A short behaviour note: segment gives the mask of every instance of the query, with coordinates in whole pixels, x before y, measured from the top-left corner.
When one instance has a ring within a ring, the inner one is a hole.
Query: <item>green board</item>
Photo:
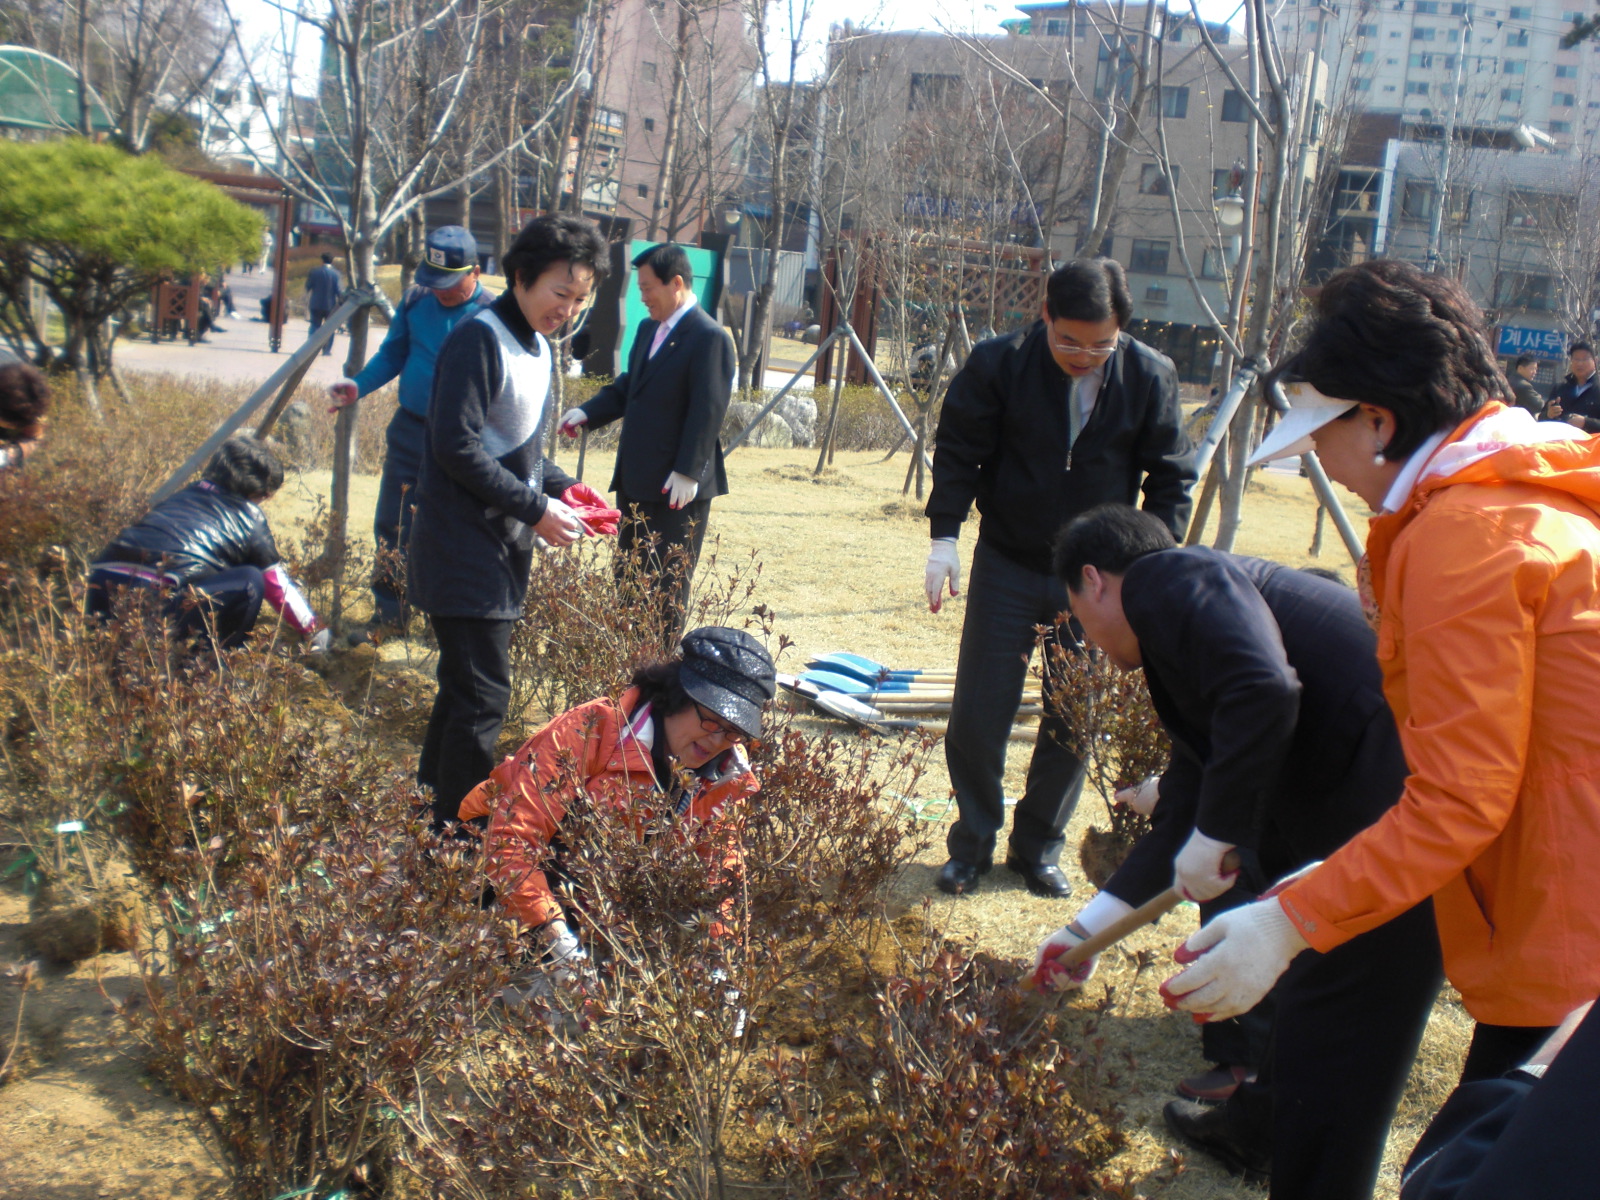
[[[78,80],[76,74],[60,60],[31,48],[7,45],[0,47],[0,127],[72,133],[78,129]],[[110,132],[115,126],[102,100],[91,92],[89,110],[91,130],[96,133]]]
[[[694,277],[693,290],[699,303],[715,316],[714,306],[718,298],[721,257],[714,251],[706,248],[684,245]],[[636,283],[631,281],[624,290],[622,336],[617,370],[621,372],[627,369],[639,323],[649,318],[649,313],[640,297]],[[627,256],[629,262],[658,243],[636,239],[628,245]]]

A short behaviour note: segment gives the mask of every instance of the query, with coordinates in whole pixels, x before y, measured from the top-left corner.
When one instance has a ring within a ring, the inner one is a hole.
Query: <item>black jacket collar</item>
[[[536,355],[541,353],[539,340],[523,314],[512,286],[508,285],[507,290],[500,295],[489,307],[523,347]]]

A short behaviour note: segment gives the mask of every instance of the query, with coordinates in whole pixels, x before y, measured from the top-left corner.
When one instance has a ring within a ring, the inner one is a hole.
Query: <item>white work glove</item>
[[[951,598],[960,594],[961,568],[957,540],[953,538],[931,538],[930,552],[925,567],[925,592],[931,613],[938,613],[942,607],[944,590],[947,583]]]
[[[1222,859],[1236,845],[1212,839],[1196,828],[1176,858],[1174,885],[1187,899],[1197,902],[1209,901],[1227,892],[1237,880],[1238,870],[1223,871]]]
[[[580,981],[582,971],[589,960],[576,936],[563,921],[556,920],[548,928],[548,938],[542,962],[544,969],[558,988],[570,988]]]
[[[585,411],[577,406],[566,411],[560,419],[558,427],[561,433],[568,437],[577,437],[581,428],[588,423],[588,416]]]
[[[306,642],[306,649],[308,653],[317,654],[325,654],[330,650],[332,639],[332,630],[327,627],[322,627],[314,632]]]
[[[328,412],[336,412],[345,407],[356,402],[358,398],[358,386],[354,380],[347,378],[342,378],[327,387],[327,394],[332,404]]]
[[[1174,954],[1178,962],[1192,965],[1160,986],[1167,1005],[1197,1014],[1206,1021],[1222,1020],[1248,1012],[1265,997],[1296,956],[1309,945],[1288,917],[1275,895],[1222,913],[1190,937]]]
[[[1082,987],[1095,974],[1100,956],[1095,955],[1077,966],[1066,970],[1054,965],[1054,960],[1134,911],[1133,907],[1110,893],[1100,891],[1073,920],[1053,934],[1038,947],[1034,967],[1034,977],[1041,989],[1047,991],[1065,991]]]
[[[698,492],[699,482],[674,470],[661,488],[662,493],[668,495],[669,505],[672,509],[682,509],[694,500]]]
[[[1149,776],[1136,786],[1118,790],[1113,799],[1124,804],[1137,813],[1148,818],[1152,815],[1159,799],[1159,788],[1160,776]]]
[[[545,515],[534,525],[534,531],[548,543],[554,546],[568,545],[578,540],[584,535],[585,527],[573,511],[557,497],[547,497]]]

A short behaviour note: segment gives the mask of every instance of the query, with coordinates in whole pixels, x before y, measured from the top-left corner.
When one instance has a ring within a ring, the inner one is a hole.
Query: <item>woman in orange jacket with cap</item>
[[[1600,911],[1591,881],[1600,852],[1600,445],[1567,424],[1544,423],[1500,400],[1508,392],[1484,333],[1482,315],[1458,283],[1399,261],[1377,260],[1337,272],[1324,287],[1303,349],[1279,371],[1289,379],[1290,410],[1254,458],[1259,461],[1316,450],[1329,475],[1365,499],[1374,511],[1361,577],[1363,599],[1378,632],[1378,655],[1410,770],[1403,796],[1383,817],[1275,897],[1226,913],[1189,939],[1179,958],[1193,964],[1165,985],[1184,1009],[1224,1017],[1250,1008],[1299,951],[1328,951],[1432,895],[1447,974],[1477,1023],[1462,1082],[1492,1077],[1519,1064],[1571,1010],[1600,993]]]
[[[643,832],[650,823],[671,819],[712,859],[707,868],[721,878],[734,879],[741,865],[736,839],[712,836],[737,819],[740,803],[760,789],[741,744],[761,733],[763,708],[775,693],[774,665],[766,649],[746,632],[720,627],[702,627],[684,636],[679,657],[639,669],[619,700],[601,697],[566,712],[538,731],[466,796],[458,813],[463,822],[485,823],[485,868],[500,908],[530,930],[557,982],[566,982],[586,955],[545,875],[557,834],[579,787],[592,803],[610,808]]]

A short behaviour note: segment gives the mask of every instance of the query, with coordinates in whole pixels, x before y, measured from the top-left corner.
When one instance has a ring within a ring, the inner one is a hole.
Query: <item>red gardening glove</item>
[[[619,510],[609,506],[601,495],[586,483],[578,482],[569,487],[560,497],[592,534],[601,535],[613,535],[617,533],[621,515]]]

